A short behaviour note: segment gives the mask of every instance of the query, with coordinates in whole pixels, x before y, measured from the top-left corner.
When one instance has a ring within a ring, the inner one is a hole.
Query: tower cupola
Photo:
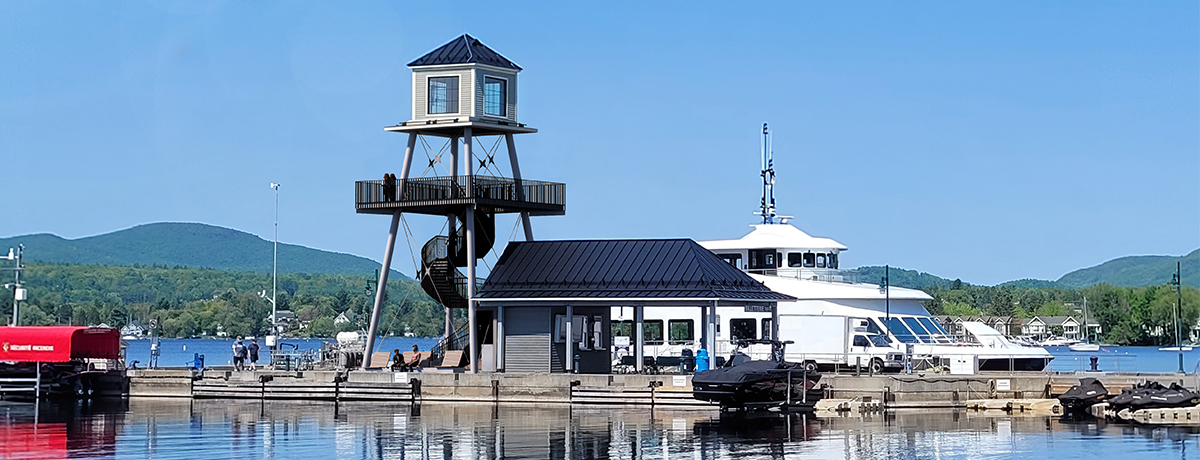
[[[469,35],[465,34],[411,62],[408,66],[412,71],[412,117],[414,122],[447,121],[480,121],[517,123],[517,75],[522,68]]]

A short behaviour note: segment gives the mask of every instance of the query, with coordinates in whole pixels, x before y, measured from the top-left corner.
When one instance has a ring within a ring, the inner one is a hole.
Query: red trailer
[[[1,326],[0,331],[0,393],[22,391],[19,387],[21,383],[39,388],[26,390],[40,395],[44,390],[54,394],[92,395],[106,381],[120,377],[121,344],[118,330],[111,328],[60,326],[23,326],[13,327]]]

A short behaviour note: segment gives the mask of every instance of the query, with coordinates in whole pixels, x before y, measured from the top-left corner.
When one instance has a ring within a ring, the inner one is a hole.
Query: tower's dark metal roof
[[[475,63],[510,69],[521,70],[519,66],[483,44],[477,39],[467,34],[463,35],[432,51],[408,64],[410,67],[470,63]]]
[[[667,239],[663,240],[597,240],[510,242],[481,290],[476,294],[476,299],[559,298],[659,298],[734,299],[752,301],[769,301],[792,300],[790,296],[775,292],[722,260],[690,239]]]

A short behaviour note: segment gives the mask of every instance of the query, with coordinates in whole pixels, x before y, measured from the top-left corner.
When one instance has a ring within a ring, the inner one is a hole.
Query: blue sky
[[[74,239],[158,221],[205,222],[271,237],[274,196],[267,184],[281,182],[280,240],[381,259],[388,218],[353,213],[353,182],[399,171],[405,138],[381,129],[410,118],[409,62],[466,31],[522,66],[519,118],[542,132],[517,138],[525,177],[568,183],[568,215],[533,219],[538,239],[687,237],[697,239],[733,238],[746,233],[758,201],[759,127],[767,121],[774,130],[779,210],[810,234],[835,238],[849,247],[843,266],[889,264],[986,285],[1024,277],[1054,279],[1071,270],[1129,254],[1184,254],[1200,246],[1200,15],[1196,2],[893,2],[842,4],[819,2],[552,3],[394,2],[0,2],[0,167],[4,192],[0,236],[47,232]],[[441,229],[443,219],[407,217],[418,247]],[[397,250],[398,269],[413,273],[409,246],[403,240]],[[508,235],[514,220],[505,216],[497,233]]]

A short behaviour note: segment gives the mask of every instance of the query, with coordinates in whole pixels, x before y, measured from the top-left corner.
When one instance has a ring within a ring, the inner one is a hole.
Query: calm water
[[[168,400],[137,399],[103,404],[43,404],[36,415],[31,404],[0,403],[0,458],[134,458],[189,459],[244,458],[261,459],[340,458],[346,459],[573,458],[672,459],[780,458],[861,459],[908,458],[964,459],[1049,458],[1058,459],[1141,458],[1167,459],[1200,458],[1200,434],[1190,429],[1142,427],[1092,422],[1065,422],[1053,417],[988,416],[961,412],[904,412],[866,417],[720,417],[716,412],[517,405],[436,405],[322,404]]]
[[[1089,358],[1095,355],[1098,359],[1099,369],[1107,371],[1142,372],[1175,372],[1178,368],[1178,352],[1159,351],[1156,347],[1102,347],[1101,352],[1085,353],[1072,352],[1066,347],[1046,347],[1055,358],[1050,365],[1050,371],[1073,371],[1090,369]],[[158,364],[163,367],[182,367],[192,360],[194,352],[204,354],[206,358],[206,365],[232,365],[232,339],[162,339],[162,352]],[[379,351],[390,351],[396,349],[407,351],[415,344],[422,350],[430,350],[437,342],[437,338],[388,337],[380,340]],[[150,340],[128,340],[127,359],[131,364],[134,360],[140,361],[139,366],[144,368],[149,359]],[[283,339],[283,343],[295,344],[299,349],[319,349],[322,343],[331,339]],[[1185,370],[1189,373],[1195,372],[1200,358],[1200,346],[1184,354]],[[264,353],[263,362],[268,354]]]

